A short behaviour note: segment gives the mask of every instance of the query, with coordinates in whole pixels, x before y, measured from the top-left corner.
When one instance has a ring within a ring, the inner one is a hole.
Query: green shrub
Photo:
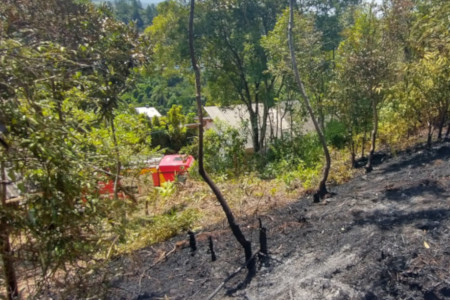
[[[205,132],[204,139],[204,162],[206,171],[215,176],[238,177],[248,166],[246,159],[245,146],[245,138],[238,130],[220,123],[215,122],[217,130],[211,129]],[[194,143],[189,146],[184,148],[181,152],[190,154],[197,158],[198,144],[197,138]]]
[[[280,177],[280,174],[285,174],[289,172],[297,171],[300,165],[304,169],[315,168],[322,158],[322,149],[317,137],[315,134],[307,134],[307,135],[296,137],[293,139],[282,139],[276,140],[271,144],[269,146],[269,150],[266,156],[266,163],[261,172],[262,178],[273,178]]]
[[[347,144],[350,140],[350,136],[349,136],[347,128],[345,124],[336,120],[331,120],[331,121],[327,123],[325,131],[325,136],[328,143],[336,148],[341,149],[343,149]]]

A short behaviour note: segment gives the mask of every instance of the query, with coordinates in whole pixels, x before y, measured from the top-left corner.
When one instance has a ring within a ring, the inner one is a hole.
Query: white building
[[[156,116],[158,118],[162,116],[154,107],[150,107],[146,106],[147,107],[137,107],[135,108],[137,112],[137,113],[141,114],[145,114],[147,117],[151,119]]]
[[[299,111],[300,107],[298,101],[290,101],[288,102],[282,102],[275,106],[269,109],[268,115],[265,139],[265,143],[277,138],[280,138],[284,135],[291,135],[294,123],[292,115]],[[252,133],[249,114],[247,107],[241,104],[229,107],[206,106],[204,109],[213,120],[219,120],[228,125],[245,133],[247,137],[245,148],[249,151],[253,150]],[[303,133],[313,132],[314,128],[312,123],[308,118],[301,128]],[[259,104],[258,110],[259,114],[258,126],[261,131],[261,121],[263,117],[263,105]]]

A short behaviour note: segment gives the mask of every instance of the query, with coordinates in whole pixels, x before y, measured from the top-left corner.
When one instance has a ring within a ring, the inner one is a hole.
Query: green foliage
[[[314,27],[314,21],[313,16],[296,12],[294,13],[295,22],[295,27],[293,33],[296,42],[295,51],[300,72],[306,76],[305,80],[310,85],[316,80],[314,71],[318,68],[321,60],[320,43],[319,43],[321,35]],[[262,38],[261,43],[270,58],[269,63],[269,68],[270,72],[277,75],[285,78],[283,84],[287,84],[287,89],[294,90],[295,84],[291,67],[290,54],[288,44],[287,30],[289,17],[289,11],[287,8],[279,18],[273,30],[266,36]]]
[[[125,102],[131,104],[138,106],[143,106],[148,105],[155,108],[164,115],[169,111],[172,106],[177,105],[182,106],[182,112],[185,114],[195,111],[195,98],[193,86],[189,79],[183,76],[175,75],[164,76],[159,73],[151,75],[142,74],[137,75],[135,87],[126,92],[122,97]]]
[[[317,30],[314,25],[315,19],[313,14],[303,13],[296,11],[294,13],[295,25],[293,29],[293,34],[295,43],[294,48],[299,71],[305,86],[306,91],[311,101],[311,105],[318,120],[320,125],[324,125],[326,109],[324,103],[329,91],[329,83],[332,77],[332,54],[322,51],[321,39],[322,33]],[[275,82],[278,91],[277,100],[293,101],[291,100],[301,98],[292,70],[287,31],[289,16],[289,11],[287,8],[279,18],[275,27],[267,36],[263,37],[261,42],[269,58],[269,71],[280,79]]]
[[[133,155],[147,155],[151,153],[149,127],[145,119],[124,112],[118,113],[118,98],[128,85],[132,65],[140,62],[133,59],[139,41],[133,30],[111,19],[111,13],[103,6],[96,8],[86,3],[62,0],[40,1],[18,3],[12,0],[0,8],[2,23],[0,31],[0,123],[7,127],[6,138],[10,147],[8,151],[1,147],[0,158],[7,164],[8,172],[19,181],[22,201],[8,216],[7,222],[13,225],[13,232],[25,235],[27,243],[24,256],[35,265],[40,265],[42,277],[35,279],[38,284],[68,264],[88,260],[108,247],[107,237],[117,232],[126,221],[125,214],[134,208],[129,200],[109,199],[108,195],[100,195],[99,182],[111,180],[110,171],[115,162],[110,158],[116,149],[119,161],[128,162]],[[112,137],[108,126],[115,126],[115,132]],[[114,220],[110,226],[105,226],[110,218]]]
[[[231,177],[236,177],[246,170],[248,170],[247,156],[245,152],[245,144],[246,138],[238,130],[219,122],[215,122],[217,129],[211,129],[205,132],[204,139],[204,155],[205,169],[210,173],[216,176],[223,175],[227,175]],[[198,143],[196,142],[182,150],[183,152],[188,153],[197,158]]]
[[[370,129],[376,137],[379,123],[379,111],[386,95],[392,74],[392,62],[395,56],[395,49],[388,46],[386,35],[383,31],[382,21],[376,17],[376,8],[372,5],[367,5],[354,12],[355,23],[344,31],[345,38],[340,44],[337,52],[335,72],[335,78],[331,86],[331,91],[328,103],[330,110],[335,111],[339,121],[347,128],[348,138],[348,146],[353,155],[355,154],[356,137],[361,134],[365,135]]]
[[[175,153],[179,152],[181,148],[189,144],[193,137],[196,133],[196,129],[190,129],[186,127],[186,124],[193,122],[193,114],[184,115],[182,112],[182,106],[174,104],[167,114],[167,116],[152,118],[152,130],[151,128],[152,144],[153,147],[159,147],[163,149],[168,153]]]
[[[336,148],[341,149],[345,147],[349,142],[350,138],[347,126],[342,122],[340,122],[336,120],[332,120],[327,123],[325,131],[325,135],[327,140],[330,144]]]
[[[307,0],[302,2],[302,4],[306,10],[310,7],[315,16],[315,26],[322,34],[322,49],[326,51],[338,49],[337,48],[340,42],[343,38],[341,33],[347,24],[343,23],[343,18],[345,18],[348,12],[351,12],[362,1],[358,0],[339,0],[335,1],[321,0]]]
[[[322,149],[320,144],[316,135],[312,134],[297,137],[292,140],[288,139],[280,139],[271,144],[269,150],[267,157],[269,162],[264,167],[260,174],[265,178],[280,178],[285,184],[289,186],[293,183],[300,181],[304,188],[311,188],[310,184],[315,183],[317,179],[314,174],[318,175],[318,170],[320,170],[322,157]]]
[[[182,107],[178,105],[174,105],[169,111],[167,115],[168,134],[170,135],[171,148],[177,151],[186,143],[186,139],[187,129],[184,125],[185,125],[185,116],[181,112]]]
[[[2,136],[10,149],[0,146],[0,160],[6,164],[9,176],[17,181],[23,198],[17,207],[2,207],[1,216],[11,227],[12,234],[24,234],[27,242],[25,258],[41,267],[42,280],[68,264],[101,256],[114,247],[124,251],[166,239],[192,226],[199,215],[198,211],[177,207],[152,217],[137,216],[139,203],[100,194],[99,182],[108,182],[125,169],[133,173],[137,158],[152,156],[157,146],[174,153],[187,145],[184,151],[196,155],[195,144],[189,145],[195,133],[184,125],[194,122],[194,89],[187,42],[187,6],[178,1],[168,1],[159,5],[157,18],[153,5],[144,12],[137,0],[117,0],[114,13],[105,5],[93,6],[86,1],[36,0],[32,1],[4,1],[0,7],[0,123],[8,129]],[[393,1],[380,15],[371,7],[361,7],[352,14],[353,6],[347,11],[347,4],[358,1],[335,1],[307,0],[301,13],[296,13],[294,33],[299,64],[315,109],[323,124],[328,119],[325,130],[328,141],[336,148],[350,147],[354,151],[356,142],[373,128],[373,108],[380,113],[380,141],[393,145],[401,143],[424,126],[440,128],[449,123],[449,98],[449,1]],[[254,110],[255,103],[263,104],[261,114],[280,100],[294,100],[298,97],[293,86],[287,39],[286,1],[216,1],[208,0],[199,3],[196,21],[198,58],[204,74],[205,101],[227,104],[244,103],[251,113],[253,130],[265,122]],[[264,155],[260,175],[265,178],[276,178],[292,189],[314,187],[321,171],[322,150],[315,134],[299,136],[274,140]],[[206,132],[205,151],[206,169],[224,182],[250,172],[254,161],[244,151],[245,137],[236,130],[219,124],[218,130]],[[145,195],[156,204],[181,193],[172,182]],[[132,105],[153,105],[167,116],[150,120],[129,110]],[[332,183],[350,177],[342,151],[339,165],[332,172]],[[141,29],[152,22],[141,37],[132,22]],[[244,193],[252,194],[250,184],[242,183]],[[114,14],[119,18],[132,26],[114,20]],[[206,191],[192,202],[207,197]],[[346,24],[341,37],[336,33]]]
[[[176,190],[176,186],[175,182],[171,181],[165,181],[167,182],[163,182],[160,187],[155,187],[156,190],[161,197],[166,198],[172,195]]]

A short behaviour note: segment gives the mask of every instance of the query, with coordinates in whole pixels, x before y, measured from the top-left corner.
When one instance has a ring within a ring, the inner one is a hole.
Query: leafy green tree
[[[97,98],[95,110],[98,112],[100,117],[110,126],[113,139],[116,159],[116,171],[114,187],[114,197],[117,199],[119,179],[121,171],[121,165],[120,154],[116,135],[115,118],[114,112],[118,107],[121,94],[127,89],[130,83],[127,79],[130,74],[130,68],[133,63],[132,57],[134,45],[134,42],[137,38],[131,30],[126,27],[109,20],[105,20],[103,29],[106,33],[96,46],[101,50],[103,50],[102,59],[94,69],[92,76],[89,76],[89,80],[93,80],[99,85],[90,89],[93,96]]]
[[[225,214],[231,230],[237,240],[244,250],[247,270],[248,268],[248,274],[244,284],[248,284],[256,272],[256,262],[252,253],[251,242],[246,239],[235,219],[233,214],[227,202],[215,183],[211,179],[206,172],[204,167],[203,134],[203,126],[199,126],[198,163],[198,169],[201,176],[208,185],[215,195]],[[203,124],[203,115],[201,99],[201,88],[200,69],[197,62],[194,45],[194,16],[195,0],[191,0],[190,4],[189,23],[189,49],[192,65],[195,75],[196,101],[198,110],[197,114],[200,124]]]
[[[314,202],[318,202],[325,197],[328,193],[326,186],[326,183],[331,165],[331,159],[323,132],[318,123],[315,116],[310,103],[310,99],[305,89],[304,82],[301,77],[297,66],[297,62],[295,50],[295,46],[293,34],[294,22],[294,0],[290,0],[289,11],[288,39],[288,43],[290,51],[291,60],[293,73],[297,87],[303,99],[305,105],[308,111],[309,116],[313,122],[316,131],[320,141],[325,155],[326,163],[323,169],[323,174],[316,193],[314,195]]]
[[[450,12],[450,4],[446,2],[434,1],[424,1],[423,5],[419,6],[418,18],[412,29],[412,46],[418,59],[417,66],[412,65],[412,69],[419,68],[413,74],[421,76],[425,74],[425,80],[421,79],[416,80],[414,84],[421,92],[425,94],[423,98],[429,104],[428,111],[434,111],[434,116],[428,117],[428,123],[432,122],[438,129],[438,138],[442,139],[442,132],[443,128],[448,122],[450,115],[450,105],[449,70],[448,66],[450,58],[450,42],[448,22],[448,15]],[[430,144],[431,137],[429,134],[428,144]]]
[[[267,119],[269,108],[273,106],[275,91],[274,86],[276,78],[273,74],[267,71],[267,56],[261,44],[261,38],[274,28],[277,16],[282,10],[285,4],[281,1],[221,1],[205,1],[202,7],[202,18],[203,22],[200,26],[203,32],[202,37],[204,47],[200,50],[202,63],[206,68],[205,76],[207,83],[207,90],[208,98],[223,105],[244,103],[249,114],[254,151],[258,152],[264,147],[267,125]]]
[[[343,38],[341,34],[347,24],[343,23],[342,20],[350,12],[362,1],[358,0],[307,0],[301,2],[301,9],[305,12],[312,13],[315,17],[315,25],[318,31],[322,32],[321,39],[322,50],[326,52],[331,51],[333,56],[335,51],[339,45]]]
[[[205,168],[207,172],[216,175],[224,175],[232,177],[237,177],[241,175],[244,170],[248,167],[247,158],[245,151],[245,147],[246,137],[244,136],[236,129],[219,122],[215,122],[215,129],[210,129],[205,132],[204,139],[204,152]],[[196,141],[183,149],[183,151],[197,157],[198,139]]]
[[[343,82],[339,82],[339,86],[349,92],[346,96],[358,97],[351,101],[370,101],[371,118],[372,122],[371,147],[366,168],[369,173],[372,169],[373,157],[375,149],[379,123],[379,111],[386,89],[386,81],[390,74],[389,63],[390,53],[386,46],[384,37],[382,33],[380,21],[375,15],[374,8],[370,6],[361,11],[356,11],[355,24],[345,32],[346,39],[341,44],[338,49],[339,65],[338,71],[343,73],[338,77],[346,80]],[[366,108],[365,104],[360,105],[354,104],[347,112],[353,114],[360,108]],[[365,122],[357,122],[364,125]]]
[[[274,78],[267,70],[267,58],[260,44],[261,37],[269,32],[275,24],[277,15],[285,5],[280,1],[255,1],[208,1],[198,4],[197,25],[199,38],[197,47],[199,59],[205,71],[202,84],[206,86],[205,93],[207,100],[215,104],[228,105],[240,103],[244,104],[249,112],[254,148],[256,152],[263,147],[267,125],[268,109],[273,105],[274,91]],[[183,19],[188,13],[186,7],[174,1],[170,1],[158,6],[159,15],[155,18],[152,26],[145,31],[153,41],[154,60],[156,64],[155,69],[162,74],[184,74],[189,77],[191,65],[187,64],[188,50],[186,43],[186,24]]]
[[[448,62],[450,58],[449,36],[449,30],[446,24],[446,19],[450,10],[448,3],[429,1],[423,1],[416,7],[417,11],[408,19],[409,35],[404,38],[405,59],[399,62],[397,72],[401,79],[391,88],[392,94],[390,98],[391,106],[396,106],[398,115],[410,129],[415,129],[423,126],[427,127],[427,145],[431,146],[433,131],[437,127],[438,139],[442,139],[442,131],[448,120],[450,108],[449,95],[449,75]]]
[[[185,116],[181,112],[182,106],[174,105],[169,111],[167,115],[167,121],[168,131],[170,139],[170,147],[176,151],[180,150],[182,146],[186,144],[187,130],[185,126],[186,122],[185,121]]]
[[[99,144],[95,144],[93,132],[103,125],[93,121],[87,116],[98,117],[91,112],[97,107],[101,107],[103,114],[111,119],[116,115],[114,102],[123,90],[130,68],[135,62],[130,59],[135,39],[133,31],[112,19],[109,11],[103,5],[97,8],[85,1],[41,0],[37,1],[7,1],[0,8],[1,21],[0,32],[0,123],[5,125],[8,149],[0,148],[1,162],[10,178],[20,182],[22,204],[2,210],[2,221],[10,224],[9,231],[2,231],[2,245],[6,245],[8,234],[26,234],[32,260],[40,266],[42,274],[39,284],[51,276],[59,269],[64,269],[67,263],[89,258],[93,253],[97,253],[102,246],[99,236],[111,231],[104,227],[108,201],[99,201],[97,181],[103,178],[104,171],[99,164]],[[8,281],[8,293],[12,298],[17,290]],[[126,124],[119,117],[120,127],[116,132],[120,135]],[[130,147],[136,147],[134,139]],[[144,137],[144,144],[150,143]],[[8,260],[8,255],[1,258]]]
[[[296,38],[295,45],[295,50],[296,58],[300,72],[304,74],[303,79],[308,87],[308,96],[312,99],[311,104],[318,116],[319,122],[322,128],[324,123],[323,99],[327,93],[327,86],[330,75],[329,66],[330,62],[326,54],[321,49],[321,33],[316,30],[314,26],[314,19],[313,15],[304,13],[302,14],[297,11],[293,14],[296,20],[294,29]],[[275,75],[278,79],[275,83],[276,89],[278,90],[276,99],[281,99],[289,101],[296,97],[296,94],[292,95],[292,91],[296,91],[296,85],[293,74],[288,44],[288,35],[286,29],[288,27],[289,11],[285,10],[279,18],[277,23],[272,31],[262,39],[262,44],[268,54],[269,59],[268,64],[270,72]]]
[[[7,247],[10,232],[21,230],[30,235],[30,248],[35,249],[44,278],[85,246],[89,247],[90,242],[81,238],[77,243],[69,243],[68,237],[80,231],[89,230],[97,223],[89,207],[83,216],[79,210],[82,189],[87,187],[89,181],[82,175],[85,170],[78,164],[79,160],[78,145],[66,125],[70,118],[63,110],[64,94],[75,85],[68,80],[74,73],[88,67],[84,57],[77,52],[78,46],[96,35],[89,26],[81,37],[78,31],[87,19],[94,27],[102,18],[91,6],[74,4],[70,1],[54,1],[27,2],[22,4],[12,1],[5,1],[0,9],[2,22],[0,44],[1,65],[0,78],[0,123],[4,124],[8,130],[7,138],[9,146],[8,150],[1,149],[2,165],[2,177],[5,177],[5,168],[10,178],[17,179],[16,173],[24,177],[24,182],[38,186],[41,193],[28,194],[23,185],[21,188],[27,203],[19,212],[11,207],[3,211],[2,224],[8,223],[12,226],[2,232],[3,259],[7,281],[7,297],[12,298],[18,293],[12,278],[14,264],[10,262]],[[5,200],[5,191],[1,199]]]

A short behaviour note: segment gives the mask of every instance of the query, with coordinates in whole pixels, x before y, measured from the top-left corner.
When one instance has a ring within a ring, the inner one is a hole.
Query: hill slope
[[[261,217],[269,233],[269,245],[272,259],[269,266],[260,268],[257,275],[246,289],[235,291],[232,297],[238,299],[450,299],[450,143],[446,142],[430,150],[417,149],[393,158],[386,158],[372,173],[355,178],[346,184],[334,188],[335,196],[324,203],[313,206],[311,199],[302,199],[288,206]],[[198,234],[197,252],[191,256],[189,248],[176,247],[175,243],[184,237],[140,251],[131,256],[117,260],[112,267],[118,274],[113,282],[110,297],[116,299],[162,299],[166,296],[170,299],[205,299],[235,270],[243,263],[243,253],[225,225],[213,227],[208,234]],[[213,299],[229,299],[226,293],[236,287],[244,278],[246,272],[242,271],[226,284]],[[250,238],[257,249],[258,233],[256,218],[251,220],[241,220]],[[218,260],[212,263],[207,250],[207,235],[213,236]]]

